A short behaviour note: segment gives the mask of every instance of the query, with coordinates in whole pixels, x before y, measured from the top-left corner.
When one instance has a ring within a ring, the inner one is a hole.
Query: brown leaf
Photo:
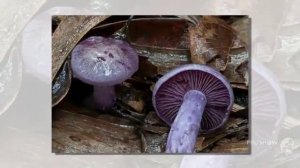
[[[248,68],[249,70],[248,66],[249,67],[248,59],[244,61],[239,65],[237,66],[235,70],[238,74],[239,75],[243,77],[245,81],[246,86],[248,86],[249,79]]]
[[[188,28],[188,24],[186,20],[177,18],[160,18],[140,18],[132,19],[129,25],[128,34],[128,39],[130,43],[137,51],[140,56],[140,64],[138,72],[136,74],[139,76],[143,77],[145,76],[154,77],[158,74],[163,74],[176,66],[184,64],[189,63],[189,51]],[[97,27],[92,31],[97,34],[102,35],[106,35],[113,32],[111,30],[117,30],[125,24],[125,21],[119,21],[117,22],[109,23],[101,25]]]
[[[52,140],[53,144],[52,148],[54,153],[90,153],[141,153],[141,146],[140,148],[141,141],[139,137],[136,133],[136,128],[129,122],[125,119],[107,115],[97,115],[97,117],[93,117],[89,115],[82,114],[81,109],[74,107],[68,109],[73,109],[73,112],[66,109],[63,109],[59,108],[54,109],[53,115],[52,132]],[[95,114],[93,111],[89,112]]]
[[[228,55],[231,47],[233,46],[235,37],[236,37],[236,32],[223,20],[213,16],[204,16],[199,22],[196,26],[192,26],[189,28],[190,44],[191,58],[193,63],[208,64],[220,70],[224,70],[226,67],[229,60],[229,56]]]
[[[229,135],[231,135],[240,131],[246,130],[249,127],[246,125],[247,120],[243,120],[239,118],[233,119],[231,117],[225,125],[225,131],[216,132],[213,134],[202,135],[205,137],[205,138],[202,144],[197,146],[196,147],[196,151],[198,152],[202,151],[210,146],[211,146],[222,139]]]
[[[233,142],[229,140],[230,141],[222,140],[217,143],[217,146],[212,149],[212,152],[223,153],[229,153],[242,154],[249,153],[250,151],[249,144],[247,140],[243,140],[238,142]]]
[[[143,100],[141,99],[137,99],[139,100],[130,100],[128,101],[128,105],[134,109],[134,110],[138,112],[142,112],[144,108],[145,105]]]
[[[89,30],[102,21],[109,17],[110,16],[69,16],[60,22],[60,23],[53,34],[52,39],[52,80],[54,79],[57,73],[63,64],[68,55],[75,46],[79,41]]]
[[[163,74],[173,68],[179,65],[185,64],[189,62],[188,57],[189,52],[188,47],[189,43],[188,42],[187,27],[188,25],[186,21],[182,19],[172,18],[154,18],[150,19],[137,19],[132,21],[130,25],[129,32],[129,38],[131,43],[137,50],[140,56],[140,63],[141,65],[138,74],[143,75],[155,76],[157,74]],[[146,66],[150,69],[145,68]]]
[[[249,54],[246,48],[247,47],[242,47],[238,48],[232,48],[230,51],[229,55],[231,59],[230,60],[227,65],[226,69],[222,72],[227,78],[231,83],[231,85],[233,88],[237,88],[247,90],[248,88],[248,66]]]
[[[132,111],[133,109],[134,111],[142,114],[145,106],[145,98],[147,93],[143,91],[136,89],[136,87],[132,86],[120,86],[117,90],[117,95],[118,97],[122,102],[123,103],[130,107],[131,107]],[[124,84],[130,85],[129,84],[129,83],[124,82]]]
[[[203,143],[205,139],[205,137],[201,136],[199,137],[197,137],[197,142],[196,140],[195,148],[197,151],[201,151],[203,148]]]
[[[164,134],[169,132],[170,128],[168,127],[159,126],[155,126],[148,124],[144,124],[142,127],[143,130],[154,133],[160,134]]]
[[[227,136],[228,135],[230,134],[224,133],[216,135],[215,134],[213,138],[204,138],[204,140],[202,143],[200,140],[201,145],[196,145],[196,152],[198,152],[202,151],[218,141],[223,138]]]
[[[188,48],[187,29],[187,23],[184,19],[170,18],[153,18],[149,19],[138,19],[134,20],[130,23],[129,32],[129,38],[132,45],[139,47],[156,49],[169,50],[171,49],[176,50],[181,50],[179,49],[185,50]]]
[[[158,117],[158,116],[155,111],[150,111],[147,115],[144,120],[144,123],[152,125],[157,125],[161,126],[166,124]]]
[[[236,30],[238,33],[238,38],[243,42],[247,44],[245,45],[249,45],[250,41],[250,29],[249,29],[251,22],[250,23],[250,18],[247,16],[240,18],[235,21],[231,24],[232,28]]]
[[[168,134],[166,133],[161,135],[155,134],[144,132],[141,131],[142,149],[143,152],[148,153],[161,153],[165,151],[165,146],[167,139]]]

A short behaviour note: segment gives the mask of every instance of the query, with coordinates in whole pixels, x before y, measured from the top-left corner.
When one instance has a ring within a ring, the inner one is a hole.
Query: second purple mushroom
[[[227,79],[218,71],[208,66],[196,64],[191,64],[187,65],[181,66],[169,72],[159,79],[154,88],[153,93],[153,105],[159,117],[164,121],[171,126],[171,129],[168,136],[166,150],[167,153],[190,153],[194,152],[195,143],[199,132],[209,132],[220,128],[228,118],[231,109],[233,104],[233,92]]]
[[[104,110],[112,107],[115,101],[115,90],[114,85],[119,84],[129,78],[137,71],[138,67],[138,55],[135,51],[126,41],[112,38],[107,38],[99,36],[92,36],[82,41],[73,49],[71,59],[71,65],[74,76],[80,80],[86,83],[94,86],[94,91],[93,95],[96,107],[99,109]]]

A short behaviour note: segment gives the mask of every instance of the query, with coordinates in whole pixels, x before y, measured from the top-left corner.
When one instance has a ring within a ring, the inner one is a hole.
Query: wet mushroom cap
[[[138,56],[135,50],[125,41],[117,39],[101,37],[102,36],[92,36],[82,41],[73,49],[72,53],[71,64],[73,72],[75,77],[78,78],[84,82],[93,85],[102,85],[102,86],[118,84],[131,77],[133,73],[137,71],[138,67]]]
[[[204,110],[200,128],[200,130],[205,132],[212,131],[221,127],[228,118],[231,109],[234,101],[232,88],[227,80],[221,73],[214,69],[210,67],[204,65],[196,64],[191,64],[187,65],[184,65],[172,70],[159,79],[154,88],[153,93],[153,101],[154,107],[160,118],[171,126],[183,101],[184,96],[188,91],[193,90],[197,90],[202,92],[206,96],[207,102]]]

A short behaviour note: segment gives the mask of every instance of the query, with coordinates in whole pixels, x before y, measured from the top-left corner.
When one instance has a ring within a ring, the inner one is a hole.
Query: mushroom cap
[[[71,59],[71,64],[74,76],[84,82],[92,85],[105,86],[118,84],[131,77],[138,69],[138,55],[134,49],[125,41],[117,39],[101,37],[102,36],[92,36],[77,44],[75,48],[73,49]]]
[[[228,118],[231,109],[233,104],[234,98],[232,89],[229,82],[227,80],[221,73],[214,69],[210,67],[205,65],[195,64],[188,64],[176,68],[172,70],[159,79],[154,88],[153,93],[153,104],[156,111],[159,117],[164,121],[171,126],[178,112],[180,107],[183,102],[183,98],[186,93],[191,90],[197,90],[202,92],[206,96],[207,102],[203,114],[200,127],[201,131],[206,132],[215,130],[222,126]]]

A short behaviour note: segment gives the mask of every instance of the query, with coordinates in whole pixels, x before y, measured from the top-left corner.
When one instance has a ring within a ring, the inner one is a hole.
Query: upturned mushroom
[[[164,121],[171,126],[167,141],[166,150],[167,153],[190,153],[194,152],[196,140],[199,132],[211,132],[221,127],[228,118],[230,111],[232,107],[234,98],[232,89],[226,78],[218,71],[206,65],[194,64],[187,64],[189,65],[184,65],[170,71],[157,81],[153,91],[153,105],[159,117]]]
[[[136,52],[126,41],[118,39],[101,37],[102,36],[92,36],[82,41],[73,49],[71,57],[71,65],[74,77],[86,83],[94,86],[94,90],[93,95],[96,106],[99,109],[104,110],[112,107],[116,99],[114,86],[121,83],[129,78],[137,71],[138,67],[138,55]]]

